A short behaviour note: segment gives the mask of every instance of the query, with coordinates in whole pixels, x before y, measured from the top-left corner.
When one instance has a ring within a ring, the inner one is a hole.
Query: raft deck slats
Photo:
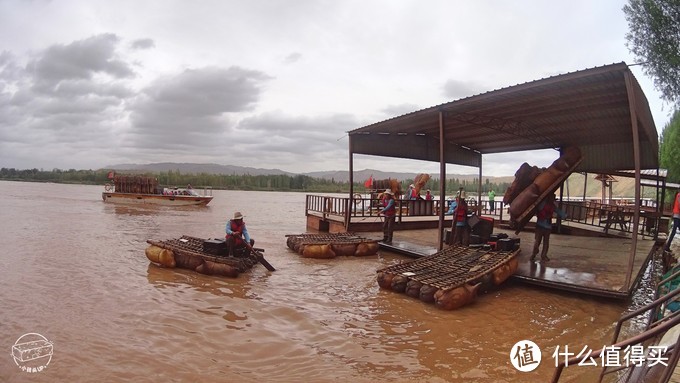
[[[397,275],[407,273],[413,273],[413,275],[407,274],[408,278],[429,285],[445,290],[453,289],[466,283],[478,281],[483,277],[509,261],[518,254],[520,250],[510,251],[497,251],[474,249],[458,246],[453,246],[429,256],[387,267],[377,271],[379,273],[387,273]]]
[[[364,242],[373,242],[375,241],[350,233],[330,233],[328,234],[308,234],[286,235],[290,241],[300,244],[308,245],[309,244],[326,244],[330,243],[343,244],[356,244]]]

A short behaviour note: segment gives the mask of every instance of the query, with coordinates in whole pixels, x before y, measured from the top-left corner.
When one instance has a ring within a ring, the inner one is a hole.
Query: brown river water
[[[651,298],[648,289],[643,289],[629,302],[614,302],[551,291],[512,283],[478,297],[474,303],[456,311],[445,311],[407,296],[378,288],[375,271],[408,258],[387,252],[365,258],[305,259],[287,249],[285,235],[305,233],[304,193],[214,191],[214,200],[206,207],[141,207],[110,204],[101,201],[102,186],[0,182],[0,349],[0,382],[441,382],[548,382],[554,371],[553,351],[558,347],[580,350],[586,345],[595,350],[609,344],[615,322],[625,312]],[[145,258],[146,239],[174,239],[184,234],[207,238],[223,238],[225,222],[237,209],[244,214],[251,235],[277,271],[271,273],[259,265],[235,279],[205,276],[187,270],[158,268]],[[36,333],[53,343],[52,355],[43,371],[27,372],[20,369],[12,355],[12,348],[23,334]],[[518,372],[510,362],[510,351],[516,342],[527,339],[542,347],[542,364],[533,372]],[[565,381],[589,381],[600,372],[597,368],[568,366]]]

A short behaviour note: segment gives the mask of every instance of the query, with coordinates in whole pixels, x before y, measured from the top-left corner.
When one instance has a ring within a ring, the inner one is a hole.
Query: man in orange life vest
[[[226,243],[229,250],[229,255],[233,256],[235,252],[246,248],[246,244],[249,243],[251,247],[254,245],[254,240],[250,238],[245,222],[243,220],[244,216],[239,212],[234,212],[234,218],[228,221],[226,225]]]
[[[556,208],[555,194],[551,192],[537,207],[537,218],[535,232],[535,240],[532,253],[530,260],[532,262],[535,260],[542,242],[543,242],[543,247],[541,253],[541,261],[545,262],[551,260],[547,255],[549,244],[549,238],[552,231],[552,218],[553,214],[557,214],[562,219],[566,218],[566,213]]]
[[[673,240],[676,231],[680,225],[680,190],[676,192],[673,207],[673,226],[671,230],[670,235],[664,247],[664,251],[670,251],[670,246]]]

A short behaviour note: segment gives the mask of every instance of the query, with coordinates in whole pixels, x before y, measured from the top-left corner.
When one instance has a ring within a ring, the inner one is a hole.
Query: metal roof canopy
[[[658,136],[646,97],[626,63],[623,62],[555,76],[492,91],[424,109],[350,131],[350,153],[433,161],[481,168],[481,159],[483,154],[578,146],[583,154],[583,161],[575,171],[598,173],[607,173],[625,169],[658,169]],[[639,163],[636,167],[636,144],[639,151]]]
[[[658,138],[647,100],[639,84],[625,62],[622,62],[546,78],[477,95],[424,109],[347,132],[349,136],[350,204],[353,193],[353,153],[431,161],[440,163],[440,201],[444,201],[446,164],[473,166],[479,169],[479,190],[481,186],[483,154],[521,151],[578,146],[583,154],[583,160],[574,171],[597,173],[613,173],[623,170],[634,170],[636,182],[635,195],[636,207],[633,219],[633,234],[625,288],[635,281],[631,279],[637,243],[641,174],[641,169],[658,169]],[[438,245],[441,250],[444,218],[443,208],[439,213]],[[350,217],[348,213],[346,224],[348,228]]]

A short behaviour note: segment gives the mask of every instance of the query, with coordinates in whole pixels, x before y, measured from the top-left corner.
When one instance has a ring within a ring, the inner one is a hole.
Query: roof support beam
[[[636,98],[630,72],[625,72],[625,81],[628,92],[628,96],[633,138],[633,151],[635,167],[635,208],[633,216],[632,241],[629,259],[629,263],[626,276],[626,280],[624,284],[625,288],[629,288],[632,282],[631,280],[633,267],[636,254],[637,241],[638,237],[640,208],[640,175],[641,169],[640,152],[638,124]]]
[[[406,158],[426,161],[439,162],[467,166],[480,167],[482,162],[481,156],[479,152],[437,139],[427,135],[368,133],[350,133],[350,139],[352,143],[354,153],[387,157]]]
[[[444,118],[444,113],[440,111],[439,114],[439,129],[440,157],[439,161],[440,163],[440,181],[439,200],[440,198],[439,207],[440,205],[438,216],[438,250],[443,250],[443,237],[445,205],[446,179],[446,163],[445,159],[446,149],[444,137],[444,129],[445,123]]]

